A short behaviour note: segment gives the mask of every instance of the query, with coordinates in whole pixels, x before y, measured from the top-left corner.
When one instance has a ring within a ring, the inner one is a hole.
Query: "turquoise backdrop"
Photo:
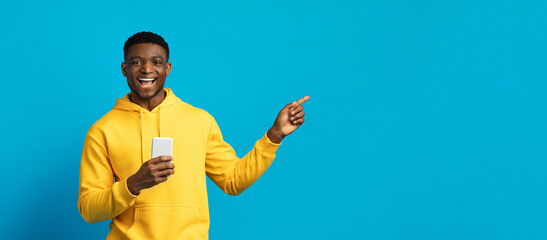
[[[166,84],[183,100],[212,114],[217,120],[225,138],[240,156],[244,155],[271,125],[279,110],[286,104],[308,94],[312,98],[305,104],[306,124],[284,141],[273,164],[258,182],[240,196],[228,196],[208,180],[212,239],[369,239],[388,240],[411,239],[547,239],[547,94],[547,2],[498,0],[430,1],[425,0],[341,1],[97,1],[4,1],[0,10],[1,75],[3,79],[2,150],[0,239],[104,239],[109,230],[107,221],[89,226],[81,217],[77,209],[79,164],[85,133],[92,124],[113,107],[115,100],[129,91],[120,70],[123,43],[131,34],[145,30],[161,33],[170,45],[172,70]]]

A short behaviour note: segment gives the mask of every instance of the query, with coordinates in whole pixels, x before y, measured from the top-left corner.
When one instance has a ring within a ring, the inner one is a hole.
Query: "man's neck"
[[[167,94],[165,90],[162,91],[163,94],[160,93],[153,97],[149,99],[141,99],[135,94],[131,92],[129,96],[130,101],[150,111],[159,105],[165,99],[166,95]]]

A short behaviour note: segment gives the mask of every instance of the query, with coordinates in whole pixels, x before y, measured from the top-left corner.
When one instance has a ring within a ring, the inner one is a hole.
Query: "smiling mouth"
[[[157,78],[138,78],[139,83],[142,88],[149,88],[155,83],[156,79]]]

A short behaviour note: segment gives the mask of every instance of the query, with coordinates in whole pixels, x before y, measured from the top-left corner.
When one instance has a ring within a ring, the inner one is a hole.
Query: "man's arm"
[[[85,221],[89,223],[94,223],[110,219],[120,214],[129,207],[133,205],[137,196],[133,195],[128,189],[126,179],[113,183],[113,176],[114,174],[109,161],[106,148],[103,141],[97,140],[102,138],[94,136],[88,132],[84,144],[81,161],[80,172],[78,209]]]
[[[113,171],[103,142],[97,140],[97,138],[88,133],[84,145],[81,162],[80,175],[80,183],[78,207],[83,218],[89,223],[93,223],[114,218],[128,208],[133,205],[141,190],[149,188],[168,180],[168,175],[174,175],[174,164],[170,162],[174,159],[170,156],[161,156],[151,159],[143,164],[135,174],[118,182],[113,183]]]
[[[216,122],[213,120],[210,128],[208,140],[208,147],[206,159],[206,169],[208,177],[215,183],[225,192],[232,195],[238,195],[255,182],[266,170],[275,158],[275,152],[283,139],[301,126],[304,121],[304,114],[302,104],[310,98],[307,96],[297,101],[289,104],[282,109],[275,120],[274,124],[262,138],[256,142],[252,150],[241,159],[237,157],[235,152],[231,146],[223,141],[222,135]]]

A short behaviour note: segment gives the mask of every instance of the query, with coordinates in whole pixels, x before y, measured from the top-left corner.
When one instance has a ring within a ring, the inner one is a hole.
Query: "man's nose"
[[[153,71],[152,64],[150,63],[144,63],[141,68],[141,70],[140,68],[141,72],[146,73],[151,73]]]

